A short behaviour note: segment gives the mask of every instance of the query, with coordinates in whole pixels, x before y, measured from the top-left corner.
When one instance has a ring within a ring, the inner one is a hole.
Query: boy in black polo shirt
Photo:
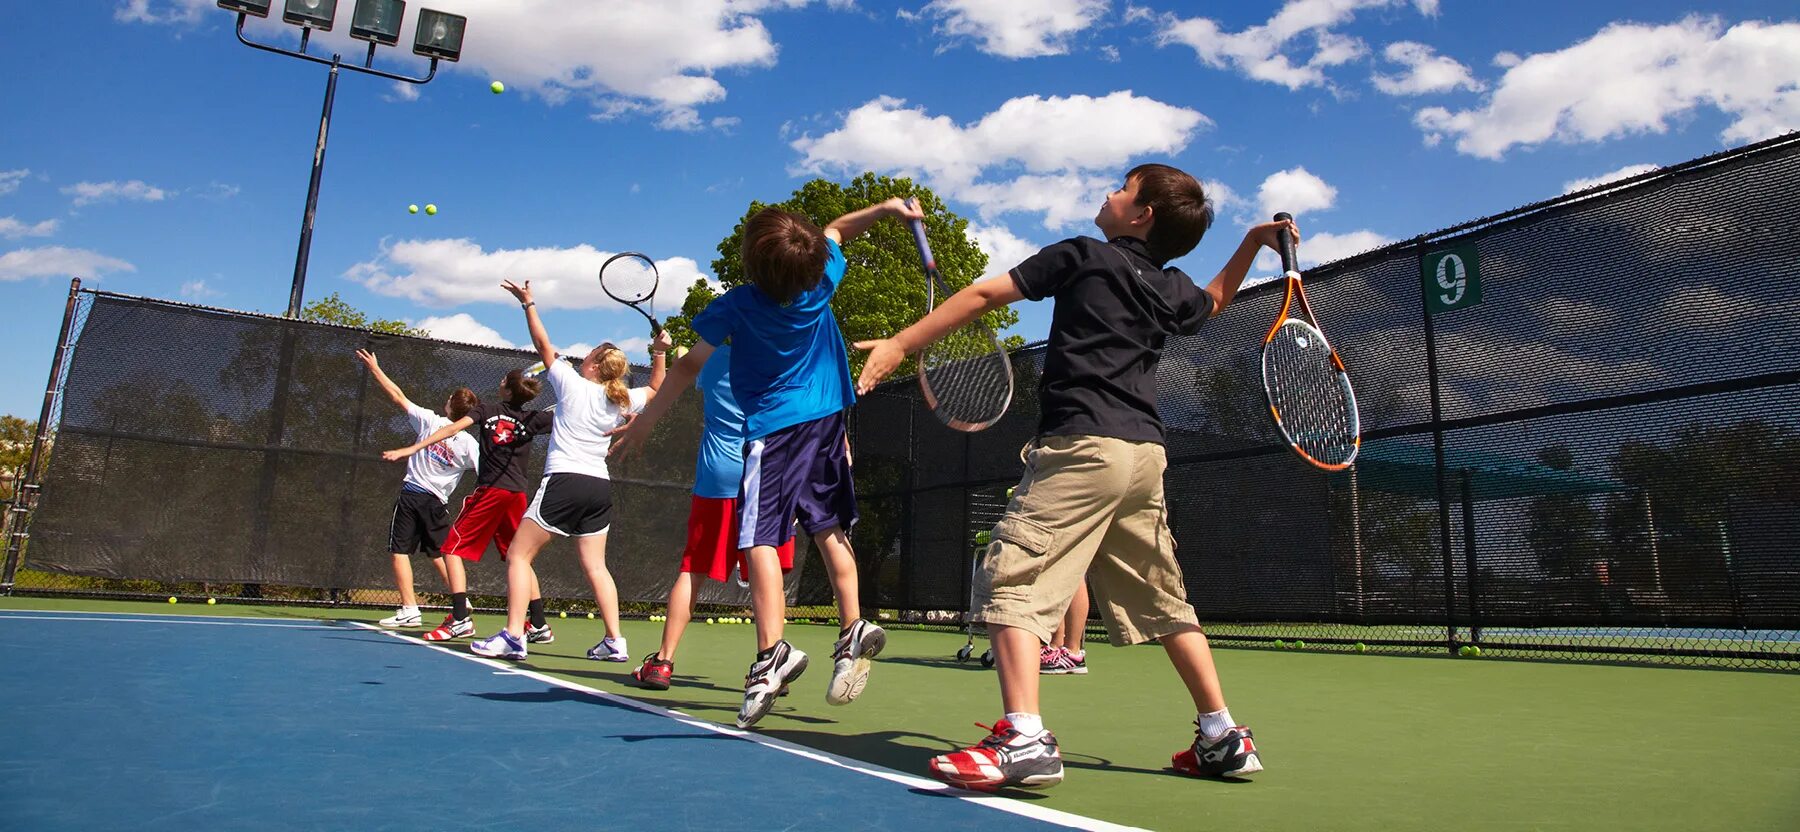
[[[1109,195],[1095,222],[1108,241],[1077,237],[1049,246],[1001,277],[972,284],[894,338],[857,344],[870,352],[858,385],[865,393],[911,354],[988,311],[1022,299],[1055,298],[1051,334],[1039,391],[1042,415],[1038,435],[1027,448],[1027,468],[994,535],[976,583],[976,618],[988,624],[996,656],[1005,715],[979,745],[932,759],[931,774],[960,787],[988,791],[1004,787],[1043,788],[1059,783],[1064,775],[1055,737],[1045,729],[1038,702],[1040,646],[1048,641],[1086,574],[1115,646],[1159,640],[1188,688],[1198,711],[1196,739],[1171,760],[1178,771],[1197,776],[1238,777],[1262,770],[1249,730],[1231,721],[1206,639],[1189,604],[1166,518],[1162,478],[1166,463],[1155,389],[1156,368],[1167,337],[1193,334],[1233,298],[1261,247],[1276,248],[1279,229],[1297,230],[1289,221],[1254,226],[1225,266],[1204,290],[1167,262],[1194,249],[1213,218],[1200,184],[1186,173],[1165,165],[1141,165],[1128,173],[1123,187]]]

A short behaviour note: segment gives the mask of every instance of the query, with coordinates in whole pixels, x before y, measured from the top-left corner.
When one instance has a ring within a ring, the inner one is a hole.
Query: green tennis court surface
[[[1190,780],[1164,771],[1169,755],[1190,739],[1191,707],[1159,649],[1092,646],[1089,676],[1044,679],[1046,719],[1063,744],[1068,779],[1050,791],[1013,793],[1035,805],[1120,824],[1156,829],[1303,830],[1526,830],[1668,829],[1794,830],[1800,822],[1800,679],[1783,674],[1251,650],[1220,650],[1218,659],[1235,716],[1253,727],[1268,770],[1251,783]],[[960,634],[896,630],[863,699],[839,709],[823,703],[824,672],[811,672],[761,725],[761,734],[915,774],[930,754],[976,741],[985,733],[971,724],[999,716],[993,672],[953,661]],[[738,707],[753,635],[749,625],[694,625],[677,656],[676,687],[663,693],[629,687],[629,664],[600,664],[581,657],[601,633],[598,621],[553,618],[558,641],[532,653],[529,668],[726,724]],[[374,620],[374,611],[6,598],[0,608]],[[835,628],[795,625],[789,639],[814,656],[827,656]],[[624,625],[635,656],[653,650],[661,625],[635,620]],[[15,702],[11,719],[30,719],[30,703]],[[670,771],[670,799],[689,772]],[[477,616],[483,634],[499,623],[498,615]],[[435,762],[419,758],[421,774]]]

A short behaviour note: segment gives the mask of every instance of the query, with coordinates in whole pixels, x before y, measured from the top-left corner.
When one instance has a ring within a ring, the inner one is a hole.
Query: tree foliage
[[[737,226],[718,245],[719,258],[712,262],[712,270],[726,290],[748,283],[740,259],[744,226],[750,217],[768,206],[803,214],[820,227],[845,214],[896,196],[917,198],[926,213],[926,233],[943,279],[953,293],[980,278],[989,263],[986,254],[967,236],[967,221],[949,210],[933,192],[909,180],[866,173],[844,186],[821,178],[807,182],[782,203],[751,202]],[[832,302],[846,345],[859,341],[890,336],[922,317],[926,311],[924,277],[910,229],[900,223],[883,220],[844,246],[848,270]],[[678,344],[691,345],[697,340],[690,321],[718,295],[702,280],[690,288],[681,313],[665,324]],[[1008,308],[989,313],[983,320],[997,332],[1018,323],[1018,314]],[[860,371],[863,354],[850,350],[852,373]],[[1002,340],[1009,350],[1023,345],[1023,339],[1014,335]]]
[[[427,331],[412,327],[403,321],[376,318],[352,306],[334,291],[329,297],[316,300],[302,308],[299,318],[303,320],[366,329],[387,334],[431,337]]]

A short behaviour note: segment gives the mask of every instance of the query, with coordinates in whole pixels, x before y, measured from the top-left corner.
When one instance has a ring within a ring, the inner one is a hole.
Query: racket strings
[[[1318,330],[1302,322],[1290,321],[1280,328],[1264,351],[1264,381],[1279,428],[1288,441],[1312,458],[1324,464],[1343,464],[1353,459],[1358,446],[1359,424],[1354,397],[1347,378],[1332,362],[1330,347]]]
[[[641,255],[625,253],[609,259],[603,266],[600,275],[602,290],[615,299],[625,303],[641,303],[650,299],[655,292],[659,282],[653,261]]]
[[[990,334],[980,327],[969,327],[954,333],[925,351],[920,360],[922,377],[930,399],[928,403],[941,420],[955,427],[985,426],[1001,417],[1009,406],[1013,382],[1009,360]]]

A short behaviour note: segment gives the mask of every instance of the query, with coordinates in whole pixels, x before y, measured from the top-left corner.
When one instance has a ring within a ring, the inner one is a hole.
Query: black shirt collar
[[[1166,261],[1161,261],[1151,255],[1148,249],[1146,241],[1140,238],[1122,235],[1109,240],[1110,244],[1123,250],[1128,251],[1160,269],[1165,266]]]

